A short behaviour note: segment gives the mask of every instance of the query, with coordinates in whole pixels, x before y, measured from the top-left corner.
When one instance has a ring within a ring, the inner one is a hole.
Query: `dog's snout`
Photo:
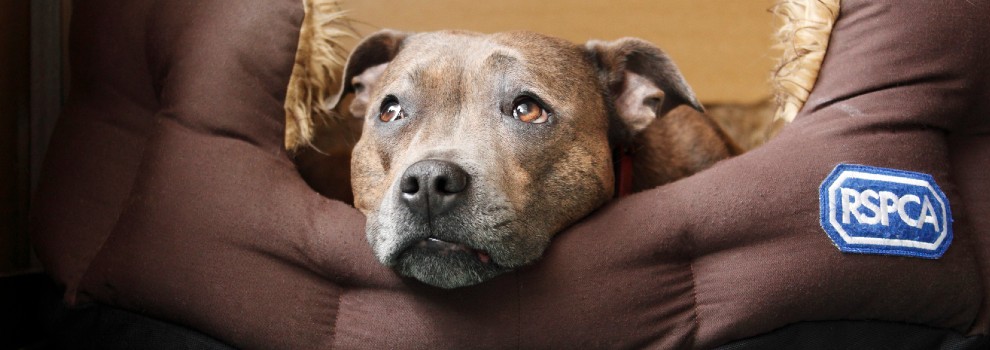
[[[430,159],[417,162],[408,167],[403,174],[399,185],[403,202],[414,212],[425,217],[433,217],[447,212],[461,200],[463,192],[467,189],[470,176],[459,166],[451,162],[441,160]]]

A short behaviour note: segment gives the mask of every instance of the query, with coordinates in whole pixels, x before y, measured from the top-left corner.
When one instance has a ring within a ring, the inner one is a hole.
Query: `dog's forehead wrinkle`
[[[517,51],[509,48],[500,47],[494,49],[482,60],[481,65],[484,68],[496,71],[508,70],[520,64],[523,60],[520,56],[521,56]]]

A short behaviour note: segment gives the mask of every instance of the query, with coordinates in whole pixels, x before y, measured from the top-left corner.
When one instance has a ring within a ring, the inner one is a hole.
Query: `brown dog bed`
[[[184,325],[240,348],[677,348],[843,347],[930,348],[934,346],[985,346],[990,326],[990,177],[985,169],[990,159],[990,7],[963,2],[843,0],[815,85],[792,123],[766,145],[683,180],[613,202],[560,235],[537,264],[477,286],[445,291],[401,279],[375,261],[363,237],[364,218],[352,207],[320,197],[300,179],[284,148],[284,102],[305,12],[299,1],[129,1],[124,3],[93,1],[76,4],[73,17],[73,91],[54,135],[33,214],[33,233],[38,254],[53,278],[66,288],[65,299],[71,306],[97,302]],[[823,223],[819,188],[840,163],[924,173],[945,193],[953,232],[940,253],[920,257],[881,247],[868,254],[841,251]]]

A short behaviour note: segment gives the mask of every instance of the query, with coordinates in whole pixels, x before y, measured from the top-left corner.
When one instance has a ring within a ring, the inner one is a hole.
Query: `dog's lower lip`
[[[481,263],[487,264],[491,261],[491,257],[487,252],[469,247],[463,244],[445,241],[434,237],[430,237],[419,242],[416,246],[423,248],[431,248],[443,252],[461,251],[470,253],[475,255]]]

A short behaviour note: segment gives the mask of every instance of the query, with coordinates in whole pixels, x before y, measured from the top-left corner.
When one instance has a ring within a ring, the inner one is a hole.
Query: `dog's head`
[[[365,119],[363,133],[352,154],[352,180],[356,207],[367,215],[367,237],[379,261],[402,274],[435,286],[450,288],[475,284],[538,259],[554,234],[609,200],[613,196],[612,145],[643,129],[665,109],[682,103],[701,108],[673,63],[657,48],[636,38],[579,45],[526,31],[486,35],[453,31],[413,34],[385,30],[368,37],[356,47],[348,61],[341,95],[355,93],[351,111]]]

